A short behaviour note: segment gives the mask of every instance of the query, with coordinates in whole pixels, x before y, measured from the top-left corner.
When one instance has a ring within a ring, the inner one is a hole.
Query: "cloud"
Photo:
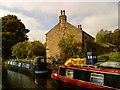
[[[118,26],[117,27],[118,23],[118,14],[117,10],[113,10],[115,11],[112,11],[106,14],[97,14],[85,17],[81,22],[81,24],[82,24],[86,27],[82,27],[85,28],[86,31],[90,33],[94,36],[95,36],[97,32],[101,29],[111,30],[115,30]]]
[[[75,26],[79,25],[77,24],[82,24],[82,26],[83,30],[87,32],[93,36],[95,37],[96,33],[101,29],[112,30],[116,30],[114,29],[118,28],[118,10],[117,3],[84,3],[84,5],[83,3],[84,7],[88,7],[82,10],[80,9],[82,8],[79,9],[80,11],[78,15],[79,15],[81,16],[74,15],[71,17],[70,22],[72,24]],[[91,8],[90,6],[91,4]],[[81,7],[83,7],[82,5]]]
[[[0,9],[0,17],[2,17],[8,14],[12,14],[17,16],[19,20],[20,18],[21,20],[24,24],[25,24],[26,28],[30,30],[31,31],[27,34],[29,38],[29,40],[33,40],[31,41],[35,40],[39,40],[43,42],[45,42],[45,31],[47,30],[41,30],[39,29],[43,27],[42,23],[40,23],[40,21],[35,18],[27,16],[19,12],[19,13],[12,12],[8,10],[6,10]]]
[[[83,0],[85,1],[81,0],[34,0],[34,2],[119,2],[119,0]],[[9,2],[33,2],[33,0],[9,0]],[[8,2],[8,0],[2,0],[3,3],[4,2]],[[1,1],[1,0],[0,0],[0,1]]]
[[[46,39],[46,38],[45,34],[49,31],[45,30],[30,30],[30,32],[26,35],[28,35],[30,39],[29,40],[31,41],[38,40],[44,43],[45,43]]]
[[[25,25],[30,31],[30,32],[28,35],[31,41],[32,40],[38,40],[38,39],[44,42],[45,40],[45,32],[49,30],[58,23],[59,20],[58,19],[60,14],[60,10],[64,9],[66,10],[66,14],[69,22],[75,26],[79,25],[77,24],[82,24],[83,30],[84,30],[90,34],[94,35],[93,36],[101,29],[106,29],[108,30],[117,28],[118,23],[118,11],[117,13],[118,6],[117,8],[118,3],[116,2],[99,2],[101,3],[95,2],[56,2],[17,2],[9,2],[11,3],[6,2],[4,3],[0,3],[0,16],[3,16],[7,14],[14,14],[18,16],[18,18],[22,20],[22,21]]]

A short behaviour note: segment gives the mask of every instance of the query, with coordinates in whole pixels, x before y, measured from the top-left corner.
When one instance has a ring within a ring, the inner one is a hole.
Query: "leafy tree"
[[[96,42],[105,43],[109,43],[113,44],[117,46],[116,51],[120,51],[120,29],[115,29],[114,32],[106,30],[103,30],[103,29],[99,31],[96,36]]]
[[[31,42],[29,46],[27,47],[28,55],[26,55],[30,58],[38,56],[45,56],[45,50],[46,52],[45,47],[41,42],[37,41],[33,41],[35,42]]]
[[[74,40],[74,35],[67,35],[69,36],[62,37],[58,43],[58,45],[60,49],[61,53],[65,54],[63,55],[68,55],[72,56],[76,54],[78,54],[79,49],[78,45],[80,44],[76,42],[78,41]]]
[[[46,52],[45,47],[41,42],[37,41],[30,42],[26,41],[22,42],[21,42],[17,44],[12,47],[12,56],[15,58],[20,58],[18,59],[23,58],[21,59],[26,58],[33,58],[37,56],[45,56],[45,50]]]
[[[116,29],[113,34],[113,42],[115,45],[119,45],[120,43],[120,29]]]
[[[28,54],[28,52],[26,48],[29,46],[29,42],[25,41],[23,42],[18,43],[12,47],[12,56],[15,58],[21,59],[22,58],[26,58]]]
[[[113,44],[117,45],[117,51],[120,51],[120,29],[116,29],[113,34]]]
[[[102,29],[97,33],[96,38],[96,42],[105,43],[112,43],[113,35],[112,31],[105,30]]]
[[[104,39],[104,30],[102,29],[97,33],[96,38],[96,42],[104,42],[103,37]]]
[[[11,47],[18,43],[19,42],[23,42],[24,40],[28,40],[28,38],[26,34],[30,31],[24,27],[26,26],[21,22],[21,20],[16,17],[18,16],[12,15],[8,15],[3,17],[2,18],[2,57],[5,58],[9,58],[11,55]]]
[[[112,31],[104,31],[107,32],[104,36],[103,41],[104,39],[104,43],[112,43],[113,41],[113,35]]]

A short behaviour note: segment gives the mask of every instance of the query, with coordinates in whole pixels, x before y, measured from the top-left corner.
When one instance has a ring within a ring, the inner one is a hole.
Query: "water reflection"
[[[5,82],[5,87],[10,88],[59,88],[59,85],[55,83],[55,81],[49,76],[41,76],[43,75],[39,76],[30,76],[20,73],[9,70],[7,70],[7,73],[4,73],[5,77],[6,78],[3,77],[4,82],[3,80],[4,84]]]
[[[17,72],[12,72],[14,71],[7,70],[7,75],[8,73],[7,77],[8,83],[9,83],[11,87],[16,88],[36,88],[35,84],[32,78],[31,77]]]
[[[4,72],[3,75],[4,73],[3,82],[5,86],[5,88],[38,88],[36,89],[45,88],[52,88],[52,90],[63,90],[60,88],[76,88],[71,85],[64,84],[58,83],[55,82],[50,76],[51,75],[47,76],[42,75],[40,76],[35,76],[27,75],[17,72],[13,72],[15,71],[7,70],[6,73],[4,69],[5,74]],[[83,90],[84,88],[79,87],[79,90]]]
[[[35,78],[35,84],[36,84],[38,88],[55,88],[55,86],[56,86],[54,81],[49,77],[44,77],[43,76]]]

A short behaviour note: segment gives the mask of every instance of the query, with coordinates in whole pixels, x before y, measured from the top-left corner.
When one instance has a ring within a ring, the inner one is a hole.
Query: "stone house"
[[[78,25],[78,27],[73,26],[73,25],[68,22],[67,21],[67,16],[65,14],[65,10],[61,10],[61,13],[59,17],[59,23],[49,31],[46,33],[46,58],[47,60],[52,57],[55,58],[57,57],[55,56],[60,56],[60,51],[58,45],[59,40],[63,37],[67,35],[71,34],[75,35],[74,39],[78,42],[82,43],[81,44],[80,47],[81,51],[85,52],[90,51],[92,51],[89,49],[92,49],[92,45],[89,44],[93,42],[94,42],[94,37],[93,37],[84,31],[82,29],[81,25]]]

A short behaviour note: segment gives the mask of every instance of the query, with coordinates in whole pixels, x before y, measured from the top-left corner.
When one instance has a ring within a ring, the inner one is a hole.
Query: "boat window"
[[[13,62],[13,65],[16,65],[16,62]]]
[[[59,73],[59,75],[64,76],[65,76],[65,73],[66,69],[64,68],[60,68]]]
[[[26,64],[24,63],[22,63],[22,67],[25,68]]]
[[[18,66],[21,67],[21,63],[19,63]]]
[[[10,61],[8,61],[8,64],[10,64]]]
[[[101,85],[105,84],[104,83],[104,75],[102,74],[95,73],[91,73],[90,81],[93,83]]]
[[[12,66],[12,61],[10,63]]]
[[[24,68],[26,68],[26,63],[24,63]]]
[[[30,69],[29,68],[29,64],[26,64],[26,68]]]
[[[12,65],[14,65],[14,62],[12,62]]]
[[[70,69],[66,69],[66,75],[64,75],[68,78],[69,78],[73,79],[74,71]]]

